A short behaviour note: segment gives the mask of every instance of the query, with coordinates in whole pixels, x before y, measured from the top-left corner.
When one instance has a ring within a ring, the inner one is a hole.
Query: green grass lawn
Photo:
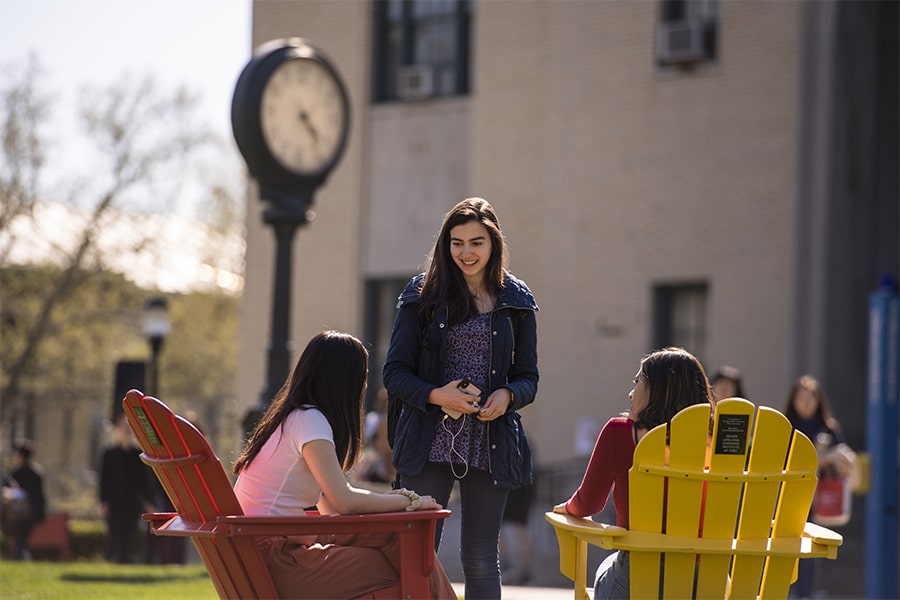
[[[7,600],[59,599],[80,598],[95,600],[145,599],[150,600],[215,600],[218,596],[202,564],[181,566],[177,565],[156,566],[152,565],[120,565],[103,562],[19,562],[4,560],[0,562],[0,598]]]

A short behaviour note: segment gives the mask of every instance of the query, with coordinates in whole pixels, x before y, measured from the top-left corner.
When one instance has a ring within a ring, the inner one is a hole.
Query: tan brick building
[[[580,428],[588,432],[627,406],[629,384],[642,354],[665,344],[681,344],[699,355],[709,371],[726,362],[743,369],[751,401],[781,407],[793,378],[807,371],[821,377],[852,442],[862,442],[864,423],[866,298],[881,273],[898,271],[896,52],[884,52],[897,38],[896,4],[851,2],[502,0],[384,4],[365,1],[256,0],[253,5],[253,44],[293,36],[305,37],[328,54],[344,78],[352,102],[352,129],[344,158],[315,198],[316,220],[296,233],[290,335],[298,350],[321,328],[338,328],[363,336],[372,347],[371,388],[377,388],[398,286],[420,269],[445,211],[464,196],[484,196],[497,207],[511,252],[511,269],[528,283],[538,299],[540,385],[537,402],[522,412],[540,463],[562,460],[579,453]],[[250,194],[238,396],[248,407],[258,401],[265,380],[275,246],[253,187]],[[417,65],[426,81],[414,79],[404,65]]]

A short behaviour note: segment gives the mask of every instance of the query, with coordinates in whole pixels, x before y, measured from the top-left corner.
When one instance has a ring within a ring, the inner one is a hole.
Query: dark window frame
[[[441,80],[429,97],[468,95],[470,91],[471,34],[472,0],[445,0],[440,4],[430,0],[373,0],[373,62],[372,99],[374,103],[408,100],[398,93],[398,72],[402,67],[416,65],[433,65],[437,72],[450,72],[450,81]],[[453,55],[437,61],[421,55],[425,50],[428,35],[437,36],[440,27],[452,29]],[[445,11],[435,10],[443,7],[453,8]]]
[[[699,358],[705,353],[708,339],[708,321],[710,290],[709,282],[693,280],[694,281],[658,283],[653,285],[653,303],[652,350],[674,345],[683,347]],[[702,302],[700,320],[690,323],[676,323],[676,309],[679,302],[684,302],[686,298],[690,302]],[[690,331],[685,335],[682,331]],[[693,343],[686,342],[691,339]]]
[[[657,45],[654,54],[657,65],[664,68],[673,68],[690,69],[700,65],[718,62],[721,0],[660,0],[659,5],[657,29],[661,30],[664,26],[690,22],[699,23],[702,30],[702,54],[692,59],[677,61],[667,60],[661,46],[661,35],[657,35]]]
[[[369,368],[368,385],[365,402],[366,410],[373,409],[375,396],[382,386],[382,367],[384,363],[397,310],[398,298],[412,276],[398,277],[369,278],[364,282],[363,323],[363,338],[369,352]]]

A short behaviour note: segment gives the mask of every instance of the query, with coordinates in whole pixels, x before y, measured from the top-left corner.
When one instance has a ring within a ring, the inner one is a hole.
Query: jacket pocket
[[[506,415],[507,424],[505,435],[507,472],[509,487],[516,488],[530,484],[532,480],[533,468],[531,451],[520,415],[516,411]]]

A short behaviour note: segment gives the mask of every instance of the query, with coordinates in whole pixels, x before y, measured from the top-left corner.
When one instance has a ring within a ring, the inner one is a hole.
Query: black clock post
[[[251,176],[257,180],[261,199],[264,203],[262,220],[273,228],[276,244],[270,339],[267,355],[267,372],[265,385],[257,404],[249,410],[243,421],[245,434],[249,434],[282,385],[290,370],[291,351],[290,332],[292,256],[293,239],[298,228],[310,222],[313,217],[311,208],[316,190],[323,184],[342,156],[349,131],[349,99],[340,76],[328,57],[307,41],[300,38],[272,40],[257,48],[236,82],[232,105],[232,128],[237,145],[247,164]]]

